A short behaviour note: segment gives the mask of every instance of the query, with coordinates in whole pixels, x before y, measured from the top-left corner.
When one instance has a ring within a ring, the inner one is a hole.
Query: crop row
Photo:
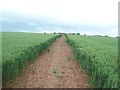
[[[42,34],[38,34],[26,33],[3,33],[3,37],[2,39],[3,43],[2,43],[3,48],[2,59],[2,79],[3,83],[5,83],[11,80],[14,80],[21,71],[22,71],[26,64],[27,63],[35,60],[36,57],[41,53],[49,46],[50,46],[53,41],[57,38],[61,36],[60,35],[44,34],[46,35]]]
[[[72,46],[74,53],[75,58],[86,71],[90,77],[90,81],[93,85],[93,87],[102,88],[118,88],[118,56],[118,45],[117,40],[116,38],[106,37],[88,36],[83,36],[71,35],[67,35],[67,42]]]

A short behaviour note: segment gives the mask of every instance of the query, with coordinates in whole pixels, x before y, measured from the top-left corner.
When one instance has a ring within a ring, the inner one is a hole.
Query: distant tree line
[[[49,34],[63,34],[68,35],[66,34],[71,35],[80,35],[80,33],[64,33],[60,32],[56,33],[58,32],[54,32]],[[103,37],[111,37],[107,35],[101,36],[103,35],[94,35],[92,36]],[[120,38],[120,36],[116,36],[116,38]],[[83,36],[87,36],[85,33]],[[47,34],[45,31],[44,34]]]
[[[64,33],[60,32],[56,33],[58,32],[54,32],[49,34],[63,34],[68,35],[66,34],[73,35],[80,35],[80,33]],[[46,32],[43,33],[46,34]],[[86,36],[86,34],[83,35]]]
[[[53,34],[65,34],[76,35],[80,35],[80,33],[65,33],[57,32],[59,33],[54,32]]]

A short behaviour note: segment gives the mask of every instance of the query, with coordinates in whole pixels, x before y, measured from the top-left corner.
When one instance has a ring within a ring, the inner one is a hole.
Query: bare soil
[[[9,83],[4,87],[11,88],[89,88],[88,81],[88,77],[84,71],[82,69],[81,71],[80,65],[74,58],[73,52],[70,46],[66,43],[66,39],[65,36],[62,36],[62,37],[58,39],[47,49],[46,49],[44,53],[38,56],[37,60],[33,61],[35,62],[26,66],[26,67],[17,78],[15,81]]]

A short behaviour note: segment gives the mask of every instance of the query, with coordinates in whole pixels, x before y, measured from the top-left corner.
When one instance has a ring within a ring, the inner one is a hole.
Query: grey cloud
[[[63,24],[56,21],[50,20],[52,19],[41,18],[37,19],[39,18],[31,17],[32,18],[28,17],[24,17],[19,15],[6,14],[3,14],[3,18],[2,25],[3,31],[13,31],[20,32],[18,31],[37,32],[77,32],[81,33],[94,34],[110,34],[107,32],[109,32],[118,26],[116,25],[109,25],[103,26],[97,25],[99,26],[95,25],[81,24],[70,23],[72,24],[65,23]]]

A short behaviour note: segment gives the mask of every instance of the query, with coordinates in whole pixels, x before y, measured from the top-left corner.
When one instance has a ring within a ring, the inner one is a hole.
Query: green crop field
[[[3,32],[2,35],[2,77],[3,75],[2,79],[3,79],[2,81],[4,82],[15,79],[16,77],[21,71],[24,67],[26,63],[30,61],[34,61],[34,60],[38,55],[38,54],[42,53],[42,51],[46,49],[56,38],[60,37],[60,35],[49,34],[45,34],[29,33],[21,33],[13,32],[15,33],[9,32]]]
[[[86,71],[90,77],[90,82],[94,84],[95,87],[102,88],[100,87],[107,88],[117,88],[118,86],[118,39],[116,38],[108,37],[90,36],[71,35],[67,35],[68,43],[72,46],[74,53],[75,58]]]

